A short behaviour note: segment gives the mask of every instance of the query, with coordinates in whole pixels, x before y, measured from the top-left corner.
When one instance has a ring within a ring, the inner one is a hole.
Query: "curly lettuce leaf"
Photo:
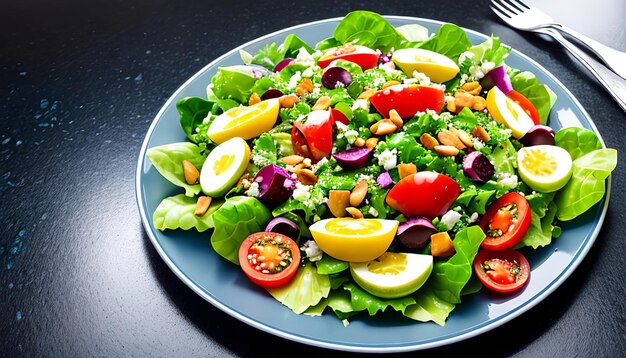
[[[402,297],[395,299],[385,299],[371,295],[354,283],[350,282],[343,285],[344,289],[350,292],[351,296],[351,304],[354,311],[362,311],[367,310],[370,316],[374,315],[378,312],[384,312],[388,307],[392,307],[394,310],[402,312],[409,306],[415,303],[415,300],[409,296]]]
[[[147,150],[146,154],[148,158],[162,176],[173,184],[185,189],[185,195],[191,197],[197,195],[201,190],[200,184],[189,184],[185,181],[182,162],[184,160],[188,160],[200,171],[206,159],[206,155],[203,151],[201,147],[196,144],[189,142],[180,142],[153,147]]]
[[[318,305],[323,298],[328,297],[331,287],[328,275],[320,274],[312,263],[309,263],[299,268],[294,278],[285,285],[274,288],[268,288],[267,290],[273,297],[284,305],[288,307],[294,312],[298,314],[304,313],[308,308]]]
[[[526,246],[530,246],[534,248],[542,247],[551,243],[553,237],[558,237],[560,233],[560,229],[554,225],[557,207],[553,200],[555,193],[535,193],[535,194],[525,196],[529,203],[531,210],[531,224],[526,234],[520,243],[516,244],[516,249]]]
[[[213,107],[214,103],[199,97],[188,97],[180,100],[175,104],[180,117],[180,124],[187,137],[194,143],[213,143],[206,134],[211,122],[211,118],[210,114]]]
[[[455,237],[453,241],[456,253],[447,260],[435,262],[432,272],[428,280],[426,285],[431,288],[436,295],[447,302],[454,304],[460,303],[460,299],[461,291],[472,275],[472,263],[477,252],[485,236],[485,234],[479,226],[470,226],[458,233]]]
[[[153,214],[153,223],[155,228],[161,231],[168,229],[179,229],[188,230],[194,228],[199,232],[203,232],[214,227],[212,215],[224,202],[220,199],[213,199],[208,210],[201,218],[194,213],[196,208],[197,198],[193,197],[189,197],[183,194],[179,194],[174,196],[163,199]]]
[[[271,218],[269,210],[257,199],[253,197],[243,196],[235,196],[226,200],[221,207],[213,213],[214,230],[210,240],[214,250],[221,256],[235,264],[239,265],[238,253],[240,245],[248,235],[257,232],[262,231]]]

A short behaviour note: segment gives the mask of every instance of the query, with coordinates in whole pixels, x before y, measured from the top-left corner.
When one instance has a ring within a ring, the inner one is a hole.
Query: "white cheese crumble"
[[[315,65],[315,61],[314,57],[310,54],[308,52],[303,46],[298,52],[298,53],[295,60],[296,63],[308,67],[314,66]]]
[[[502,173],[498,178],[497,182],[501,185],[507,187],[511,188],[515,188],[516,187],[518,183],[518,179],[517,175],[506,173]]]
[[[389,170],[396,167],[397,165],[397,149],[391,149],[393,150],[386,149],[382,152],[374,156],[378,159],[379,165],[383,166],[385,170]]]
[[[312,187],[311,185],[304,185],[299,182],[296,182],[295,188],[292,194],[293,198],[298,201],[303,202],[309,199],[311,195],[310,191]]]
[[[247,191],[247,195],[253,197],[257,197],[259,194],[259,183],[255,181],[250,184],[250,186]]]
[[[425,74],[416,70],[412,73],[412,76],[418,80],[420,85],[430,85],[431,83],[431,79]]]
[[[462,215],[456,211],[450,210],[443,215],[441,219],[441,223],[445,225],[448,230],[451,230],[454,226],[460,219]]]
[[[356,99],[353,104],[351,108],[353,111],[360,108],[367,110],[369,110],[368,101],[365,99]]]
[[[368,213],[374,217],[377,217],[379,213],[378,212],[374,207],[370,207],[368,211]]]
[[[301,248],[301,250],[305,253],[307,258],[312,262],[319,261],[322,259],[323,255],[323,251],[322,251],[314,240],[309,240],[305,242]]]

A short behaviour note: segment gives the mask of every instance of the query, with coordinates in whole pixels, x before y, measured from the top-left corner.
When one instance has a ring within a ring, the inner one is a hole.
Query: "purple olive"
[[[324,87],[330,89],[334,89],[338,87],[337,85],[345,87],[349,86],[352,82],[352,77],[349,71],[343,68],[339,67],[330,67],[325,70],[322,76],[321,82]]]
[[[554,130],[548,126],[539,124],[534,126],[519,140],[524,146],[545,145],[555,145],[555,138]]]
[[[261,100],[265,100],[273,98],[278,98],[282,96],[283,96],[283,92],[282,92],[279,90],[274,88],[270,88],[261,95]]]
[[[436,233],[437,231],[431,221],[426,218],[418,217],[420,218],[413,218],[404,223],[400,224],[397,231],[396,236],[397,241],[403,246],[408,249],[420,249],[427,245],[430,241],[431,235]]]
[[[295,187],[295,181],[292,179],[290,174],[283,168],[273,164],[270,164],[260,169],[256,175],[254,181],[258,183],[259,187],[259,193],[257,197],[260,201],[267,205],[279,204],[287,200],[292,193]]]
[[[291,64],[296,60],[292,58],[286,58],[282,60],[274,67],[273,72],[279,72],[286,67]]]
[[[365,166],[369,158],[371,153],[373,152],[373,148],[361,147],[354,147],[354,148],[341,152],[334,154],[333,153],[333,157],[343,169],[357,169]]]
[[[291,220],[283,217],[278,217],[271,220],[267,225],[264,231],[267,232],[273,232],[282,234],[289,237],[295,241],[297,241],[300,235],[300,231],[297,224]]]
[[[485,182],[489,180],[494,176],[495,170],[493,165],[486,156],[479,151],[474,151],[464,156],[463,162],[463,172],[469,179],[480,182]]]

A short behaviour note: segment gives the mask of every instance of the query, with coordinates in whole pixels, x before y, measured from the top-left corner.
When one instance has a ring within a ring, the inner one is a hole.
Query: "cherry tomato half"
[[[530,265],[526,258],[519,252],[514,250],[495,251],[484,249],[480,249],[473,262],[473,269],[476,275],[486,288],[497,292],[506,293],[518,290],[526,284],[530,277]]]
[[[293,148],[295,153],[301,156],[310,158],[316,162],[329,155],[332,150],[332,141],[333,121],[330,115],[331,111],[317,110],[309,113],[305,122],[296,120],[292,129],[291,136]]]
[[[387,194],[386,203],[406,216],[411,217],[426,217],[431,219],[437,216],[445,214],[456,199],[460,193],[460,188],[457,182],[453,179],[445,175],[434,172],[425,171],[408,175],[396,183]]]
[[[444,105],[444,91],[438,88],[420,85],[398,84],[387,87],[377,92],[369,99],[371,103],[381,115],[388,119],[390,109],[395,109],[402,119],[413,117],[417,112],[425,112],[429,109],[439,113]]]
[[[327,67],[332,62],[339,59],[352,62],[358,65],[364,70],[373,68],[377,66],[379,55],[373,50],[365,46],[348,44],[348,45],[339,46],[328,50],[321,56],[317,63],[322,69]]]
[[[526,113],[530,116],[534,123],[536,125],[540,124],[540,119],[539,114],[537,110],[530,100],[519,92],[515,90],[512,90],[505,95],[510,98],[510,99],[519,104]]]
[[[248,278],[254,283],[263,287],[274,287],[282,285],[290,281],[297,271],[300,263],[301,257],[300,251],[297,243],[290,238],[282,234],[271,232],[258,232],[248,236],[242,243],[239,250],[239,262],[242,269]]]
[[[486,234],[486,238],[482,242],[481,247],[490,250],[503,250],[511,248],[521,241],[525,235],[531,223],[531,212],[529,204],[523,195],[516,192],[511,192],[504,195],[490,205],[480,222],[480,226]]]

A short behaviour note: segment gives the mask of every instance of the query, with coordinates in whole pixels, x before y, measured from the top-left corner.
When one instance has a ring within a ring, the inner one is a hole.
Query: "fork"
[[[491,0],[492,5],[496,7],[500,12],[498,15],[503,14],[510,19],[504,21],[516,28],[528,31],[534,31],[542,29],[555,29],[560,32],[567,35],[586,47],[601,59],[606,65],[622,78],[626,79],[626,53],[607,46],[555,21],[551,16],[532,6],[527,5],[520,0]],[[492,7],[495,13],[496,10]]]
[[[622,109],[626,112],[626,81],[600,63],[566,39],[558,32],[554,29],[550,28],[538,28],[531,31],[554,37],[553,38],[562,45],[588,69],[608,91]],[[508,12],[503,12],[500,7],[496,4],[495,0],[491,0],[495,7],[491,7],[495,14],[499,17],[506,23],[515,28],[518,28],[519,23],[511,18]]]

